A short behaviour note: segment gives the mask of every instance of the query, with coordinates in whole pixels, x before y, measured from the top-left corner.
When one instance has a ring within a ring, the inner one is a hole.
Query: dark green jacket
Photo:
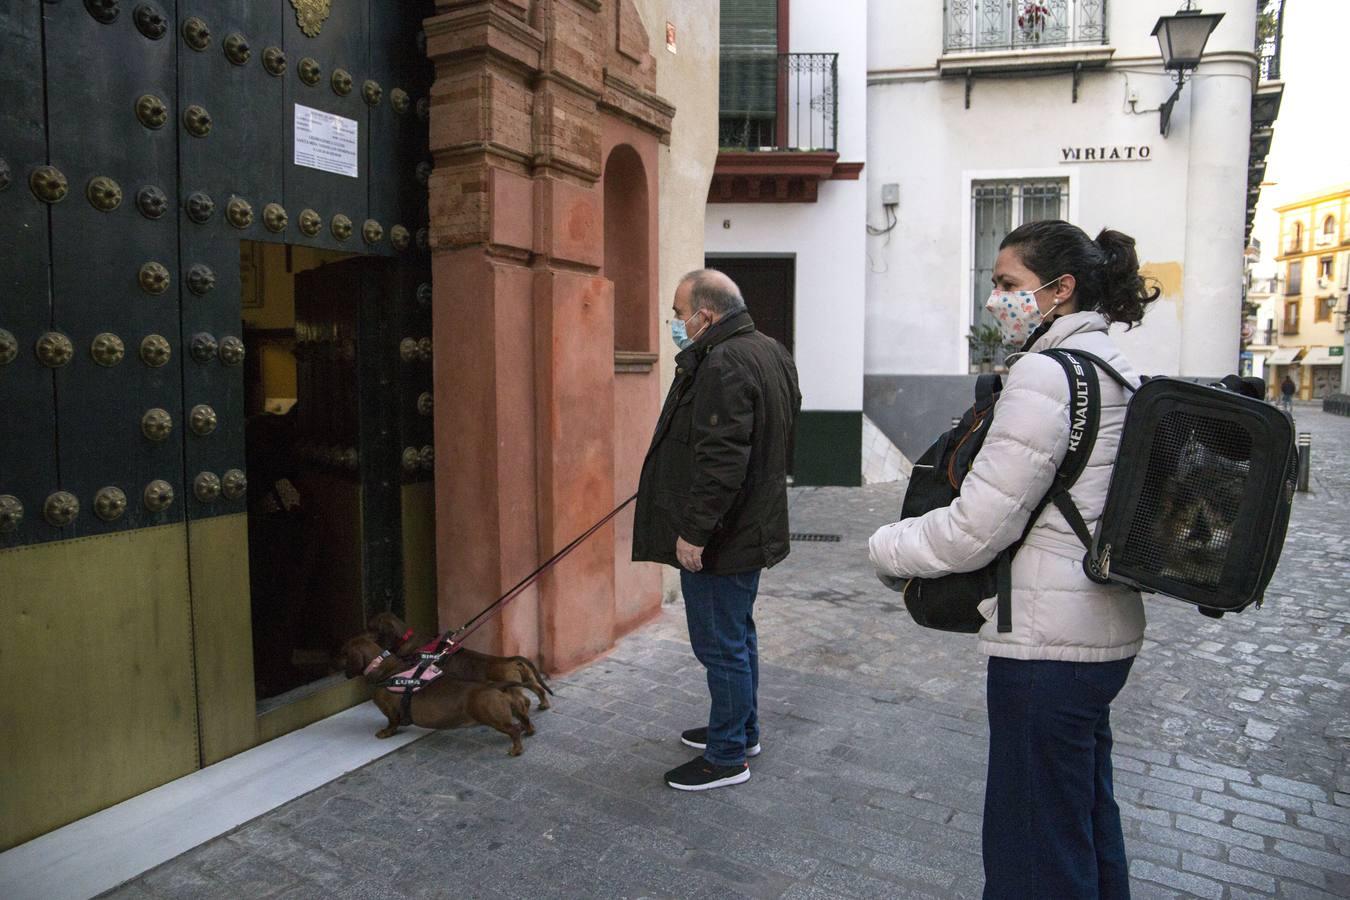
[[[801,403],[796,368],[784,346],[757,331],[747,311],[724,318],[676,357],[677,369],[642,469],[634,524],[633,559],[679,566],[675,551],[676,536],[704,549],[702,570],[711,574],[734,574],[772,566],[789,553],[786,477],[793,425]]]

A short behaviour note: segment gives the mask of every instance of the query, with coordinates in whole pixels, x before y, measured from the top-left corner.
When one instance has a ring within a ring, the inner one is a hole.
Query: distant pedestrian
[[[633,535],[633,560],[658,562],[679,567],[691,644],[696,657],[706,668],[712,708],[706,725],[683,732],[681,741],[703,754],[665,774],[671,788],[694,791],[739,784],[751,776],[746,759],[759,753],[757,638],[753,614],[761,570],[780,562],[789,552],[786,482],[790,437],[801,400],[794,361],[781,344],[756,330],[736,284],[717,270],[698,270],[681,279],[674,298],[673,339],[679,348],[675,375],[641,471]]]
[[[1133,238],[1106,230],[1093,241],[1080,228],[1059,220],[1021,225],[1004,238],[993,271],[994,289],[989,302],[1006,342],[1026,352],[1013,357],[989,432],[961,486],[960,495],[949,506],[880,528],[870,540],[871,559],[882,578],[932,578],[980,569],[1027,533],[1011,569],[1011,631],[1000,631],[993,619],[996,599],[985,600],[979,646],[986,655],[989,750],[982,837],[986,898],[1129,898],[1128,867],[1119,810],[1113,795],[1110,705],[1123,686],[1144,638],[1144,608],[1138,591],[1094,583],[1083,573],[1083,546],[1059,510],[1050,506],[1034,523],[1029,520],[1067,454],[1070,432],[1069,390],[1061,365],[1038,351],[1056,347],[1093,353],[1134,383],[1138,378],[1107,333],[1111,324],[1136,325],[1160,292],[1142,279]],[[1100,517],[1117,452],[1128,396],[1115,381],[1101,377],[1100,425],[1086,469],[1070,492],[1090,531]]]
[[[1281,403],[1283,410],[1292,415],[1292,405],[1293,399],[1297,391],[1297,385],[1287,372],[1281,384]]]

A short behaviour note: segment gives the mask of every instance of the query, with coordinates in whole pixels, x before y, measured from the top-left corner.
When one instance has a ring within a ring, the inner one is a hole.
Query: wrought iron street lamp
[[[1165,69],[1175,72],[1176,89],[1160,109],[1160,132],[1165,138],[1168,134],[1172,109],[1181,93],[1187,72],[1198,67],[1209,37],[1225,13],[1207,14],[1192,8],[1194,0],[1187,0],[1186,7],[1173,15],[1160,17],[1151,34],[1158,39]]]

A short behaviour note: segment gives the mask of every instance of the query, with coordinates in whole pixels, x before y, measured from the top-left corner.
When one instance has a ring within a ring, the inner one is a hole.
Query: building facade
[[[981,329],[997,244],[1012,228],[1035,219],[1064,218],[1093,234],[1107,226],[1136,237],[1140,260],[1164,292],[1139,329],[1115,331],[1123,348],[1140,372],[1208,377],[1238,370],[1243,317],[1244,253],[1282,88],[1278,79],[1277,28],[1260,23],[1256,0],[1206,5],[1205,11],[1225,14],[1209,39],[1202,61],[1175,98],[1176,80],[1163,67],[1153,28],[1159,17],[1177,12],[1174,0],[1128,3],[1079,0],[1026,4],[1019,0],[984,2],[869,3],[867,212],[885,231],[868,237],[864,411],[910,460],[969,402],[970,373],[999,365],[1001,353]],[[1262,4],[1262,12],[1273,12],[1278,23],[1278,5]]]
[[[1280,307],[1277,284],[1274,279],[1253,277],[1249,278],[1246,309],[1247,319],[1243,328],[1244,345],[1242,374],[1261,378],[1266,381],[1268,397],[1275,390],[1271,382],[1273,370],[1269,360],[1279,349],[1280,330],[1279,325]]]
[[[333,651],[375,612],[392,609],[423,630],[458,626],[632,493],[662,392],[658,295],[674,284],[670,269],[702,260],[703,207],[716,153],[715,129],[692,117],[688,132],[673,123],[679,103],[707,104],[716,89],[716,0],[483,0],[200,3],[193,8],[112,2],[8,4],[0,13],[0,81],[20,87],[0,111],[0,405],[12,413],[0,437],[0,672],[23,689],[5,693],[6,740],[0,743],[0,850],[365,700],[366,687],[330,674]],[[630,516],[606,528],[472,639],[478,648],[533,656],[555,671],[589,660],[660,608],[659,568],[628,563]],[[61,678],[32,678],[67,651],[80,656]]]
[[[722,0],[718,128],[720,149],[706,209],[706,264],[725,270],[739,284],[758,328],[783,343],[794,354],[804,403],[797,425],[792,474],[796,484],[859,485],[861,470],[865,244],[865,186],[860,179],[867,135],[865,4],[802,0]]]
[[[1256,330],[1264,336],[1272,323],[1277,336],[1283,322],[1285,293],[1290,270],[1288,220],[1282,209],[1331,194],[1347,180],[1344,148],[1350,140],[1350,118],[1327,114],[1327,86],[1336,84],[1343,42],[1341,37],[1350,27],[1350,4],[1290,3],[1282,17],[1282,75],[1290,86],[1280,110],[1279,121],[1263,175],[1263,183],[1253,236],[1261,249],[1260,258],[1252,264],[1255,283],[1269,286],[1275,309],[1259,316]],[[1289,364],[1307,345],[1333,348],[1341,342],[1338,333],[1328,333],[1325,320],[1317,322],[1315,279],[1328,243],[1317,248],[1316,224],[1309,217],[1302,224],[1307,257],[1319,262],[1298,267],[1303,280],[1297,293],[1299,334],[1287,336],[1287,347],[1271,349]],[[1311,393],[1319,380],[1312,367],[1292,366],[1295,381],[1307,381]],[[1342,369],[1342,391],[1350,381],[1350,373]],[[1316,368],[1325,373],[1330,367],[1323,365]],[[1342,264],[1338,254],[1332,266]],[[1254,358],[1262,354],[1253,346]],[[1304,289],[1313,291],[1305,300]],[[1316,341],[1308,336],[1316,331]]]
[[[1306,400],[1321,399],[1344,391],[1345,344],[1347,297],[1350,291],[1350,187],[1342,186],[1276,208],[1280,218],[1279,242],[1274,258],[1276,272],[1274,297],[1277,308],[1278,341],[1268,360],[1272,390],[1276,390],[1287,374],[1298,384],[1298,398]]]

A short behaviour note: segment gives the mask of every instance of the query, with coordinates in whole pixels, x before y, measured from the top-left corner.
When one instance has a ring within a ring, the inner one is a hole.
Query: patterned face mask
[[[1033,291],[992,291],[984,308],[995,318],[1006,346],[1021,347],[1029,336],[1043,323],[1046,314],[1042,314],[1035,298],[1036,292],[1060,280],[1055,278]],[[1052,312],[1063,301],[1058,301],[1050,308]]]

